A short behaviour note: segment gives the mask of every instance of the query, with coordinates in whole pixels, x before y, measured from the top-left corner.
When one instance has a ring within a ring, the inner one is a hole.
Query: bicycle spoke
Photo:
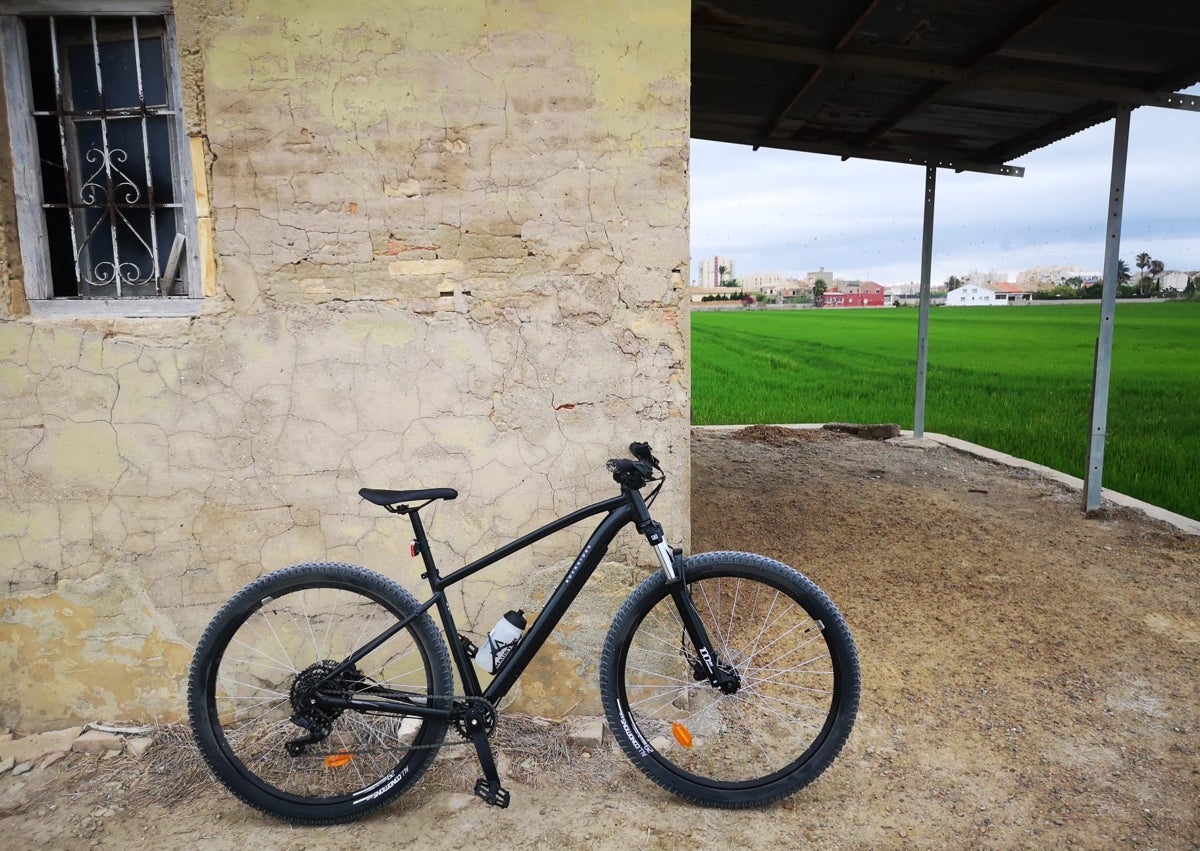
[[[624,650],[618,657],[611,637],[605,649],[602,686],[610,689],[614,661],[619,659],[620,701],[625,713],[612,718],[611,729],[638,767],[664,785],[692,799],[722,805],[731,800],[770,800],[801,786],[812,776],[798,773],[800,766],[818,752],[824,767],[844,741],[844,731],[830,752],[818,750],[830,720],[838,710],[837,670],[826,626],[840,618],[835,609],[821,609],[820,620],[805,606],[805,582],[783,566],[755,556],[732,554],[750,565],[726,573],[701,563],[687,572],[691,602],[708,635],[715,662],[737,675],[736,685],[727,693],[694,673],[703,670],[698,653],[687,636],[677,606],[665,582],[646,581],[617,617],[637,617],[622,633]],[[642,753],[622,727],[622,718],[630,719],[642,736],[656,744],[652,756]],[[857,702],[857,681],[852,696]]]
[[[432,728],[431,746],[439,744],[445,728],[415,717],[337,708],[322,709],[320,701],[294,704],[298,695],[342,692],[347,696],[374,691],[386,701],[412,700],[427,705],[431,696],[428,665],[411,627],[399,631],[353,665],[330,677],[335,665],[376,635],[395,614],[374,598],[353,588],[309,583],[291,590],[283,588],[248,605],[249,614],[232,623],[216,671],[212,722],[228,752],[245,767],[257,789],[274,790],[314,801],[338,800],[373,785],[413,754],[425,754],[420,745]],[[287,745],[313,737],[297,755],[288,751]],[[429,756],[422,756],[419,766],[427,765]]]

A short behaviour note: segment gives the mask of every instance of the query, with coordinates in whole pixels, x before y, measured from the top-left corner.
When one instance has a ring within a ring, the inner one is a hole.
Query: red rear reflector
[[[410,557],[414,558],[417,557],[419,551],[417,542],[415,540],[410,542]]]

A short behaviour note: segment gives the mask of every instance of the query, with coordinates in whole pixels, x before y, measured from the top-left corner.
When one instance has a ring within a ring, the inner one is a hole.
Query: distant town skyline
[[[825,268],[792,274],[772,270],[737,272],[735,258],[714,256],[715,257],[692,258],[693,272],[691,283],[693,287],[709,288],[727,286],[733,280],[739,288],[751,290],[761,286],[764,281],[780,284],[790,282],[811,284],[819,278],[831,286],[841,283],[873,283],[888,287],[907,287],[919,283],[914,281],[888,283],[846,276]],[[1102,278],[1102,271],[1075,265],[1030,266],[1013,274],[991,270],[973,270],[953,273],[943,281],[933,280],[932,287],[937,290],[952,277],[958,280],[956,285],[987,282],[1022,283],[1030,282],[1057,283],[1076,278],[1092,281]],[[1140,273],[1130,264],[1130,270],[1134,276]]]
[[[848,280],[869,280],[888,285],[919,281],[925,170],[921,167],[801,153],[693,140],[691,152],[691,277],[696,278],[696,261],[716,255],[734,258],[739,274],[776,272],[801,279],[807,271],[823,267]],[[1103,263],[1114,124],[1111,120],[1014,161],[1027,169],[1023,179],[938,170],[932,273],[934,285],[969,272],[998,272],[1008,281],[1030,267],[1073,265],[1099,272]],[[1132,113],[1120,256],[1133,268],[1136,255],[1146,251],[1169,269],[1200,271],[1200,113],[1142,107]],[[1200,85],[1186,91],[1200,95]]]

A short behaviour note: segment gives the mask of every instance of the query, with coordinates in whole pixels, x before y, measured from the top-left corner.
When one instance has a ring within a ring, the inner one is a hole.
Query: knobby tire
[[[843,618],[826,594],[809,579],[780,562],[748,553],[716,552],[691,556],[684,565],[687,587],[719,661],[736,670],[741,688],[729,695],[711,685],[685,631],[664,574],[658,572],[641,584],[616,614],[601,656],[601,697],[610,730],[633,764],[656,783],[690,802],[730,809],[763,805],[792,794],[816,778],[834,760],[848,738],[859,703],[860,675],[856,648]]]
[[[369,696],[385,693],[421,704],[448,706],[453,686],[448,651],[426,612],[330,684],[322,679],[330,668],[383,630],[417,611],[419,603],[396,583],[368,570],[350,565],[318,562],[290,567],[265,576],[243,589],[219,611],[199,642],[189,676],[188,703],[193,734],[202,755],[217,778],[244,802],[273,816],[298,824],[329,824],[354,820],[386,804],[413,786],[428,767],[446,733],[446,723],[412,716],[368,713],[350,709],[321,712],[303,698],[316,686]],[[305,726],[328,726],[328,734],[295,756],[285,746],[309,733]]]

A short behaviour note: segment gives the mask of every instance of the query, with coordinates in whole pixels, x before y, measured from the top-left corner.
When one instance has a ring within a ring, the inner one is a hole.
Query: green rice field
[[[694,424],[811,423],[835,421],[913,425],[918,312],[914,309],[811,310],[698,312],[692,314],[692,415]],[[930,319],[925,429],[990,447],[1082,478],[1087,458],[1094,354],[1099,322],[1099,303],[1086,305],[1041,305],[1000,308],[933,308]],[[1200,520],[1200,302],[1145,303],[1117,303],[1103,486]]]

